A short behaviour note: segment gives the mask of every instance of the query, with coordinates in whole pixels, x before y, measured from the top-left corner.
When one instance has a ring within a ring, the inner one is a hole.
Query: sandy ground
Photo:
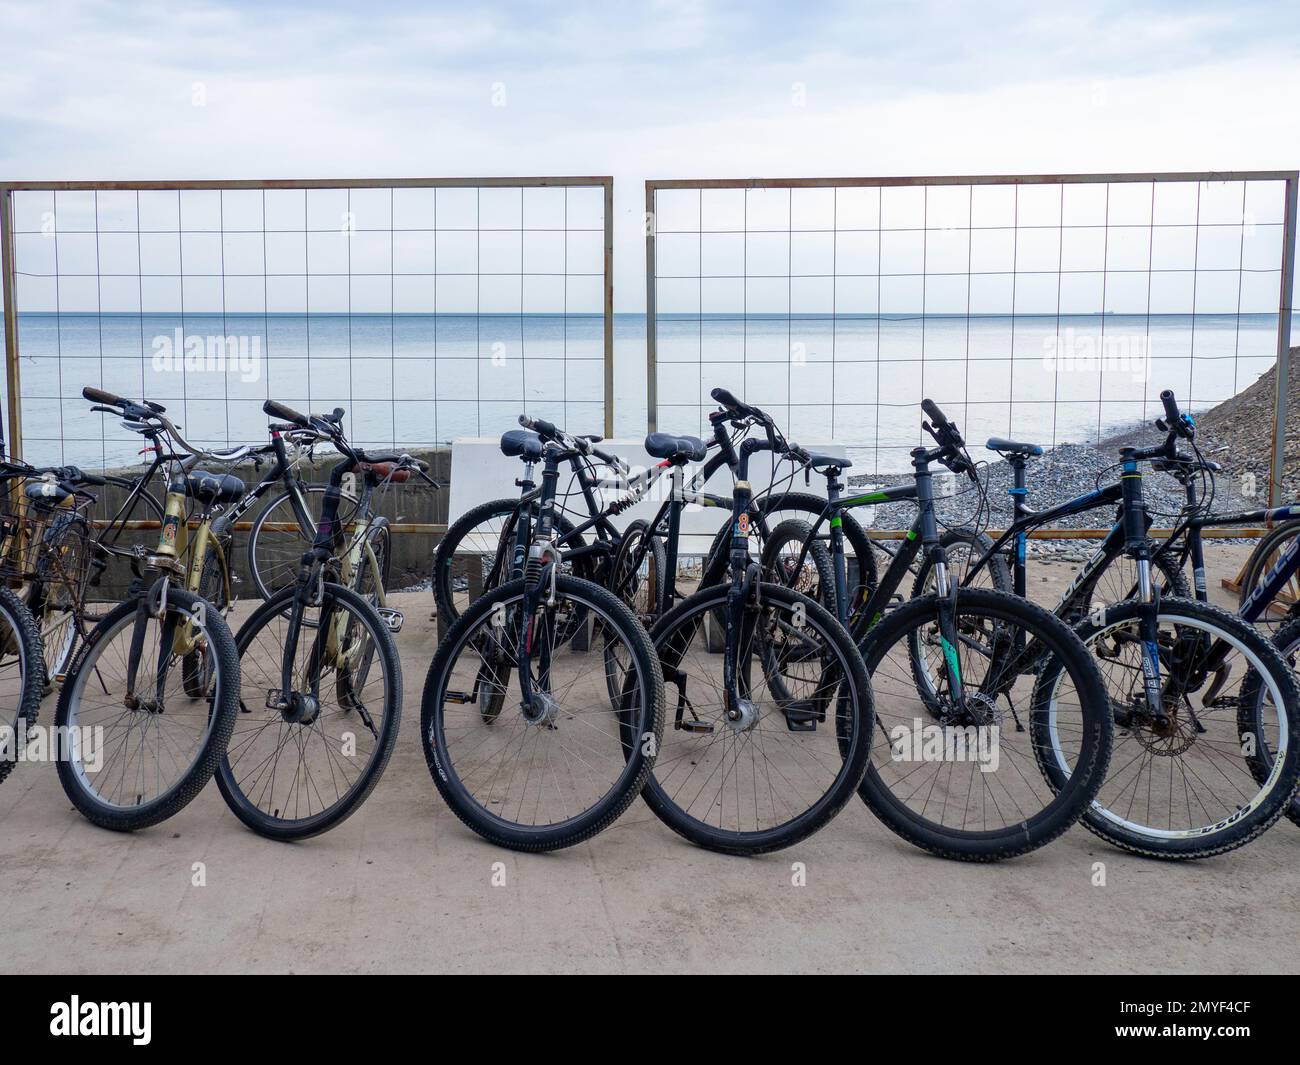
[[[334,832],[300,845],[276,844],[253,835],[229,814],[214,785],[165,825],[128,837],[97,830],[72,810],[50,765],[20,765],[0,790],[0,893],[6,901],[0,968],[8,972],[602,971],[606,972],[709,971],[1201,972],[1293,971],[1300,926],[1300,830],[1285,820],[1244,850],[1199,863],[1175,865],[1126,856],[1077,826],[1053,845],[1013,862],[984,867],[946,862],[914,849],[878,824],[857,799],[822,833],[788,851],[758,859],[727,858],[694,848],[665,829],[641,802],[595,840],[564,852],[536,857],[498,850],[469,832],[441,804],[424,763],[418,735],[419,699],[433,645],[428,594],[398,597],[408,621],[400,637],[406,694],[403,730],[387,774],[364,808]],[[1058,564],[1033,571],[1033,593],[1048,600],[1072,570]],[[1235,572],[1245,548],[1217,545],[1210,560],[1213,583]],[[802,863],[807,885],[795,887],[795,863]],[[1098,863],[1104,863],[1105,885],[1096,886]]]

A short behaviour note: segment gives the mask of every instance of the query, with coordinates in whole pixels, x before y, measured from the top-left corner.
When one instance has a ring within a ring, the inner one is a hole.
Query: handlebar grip
[[[101,389],[87,386],[82,389],[83,398],[90,402],[105,404],[117,407],[124,406],[128,402],[121,397]]]
[[[937,428],[946,428],[949,423],[946,417],[937,405],[930,399],[927,398],[922,400],[921,406],[923,411],[930,419],[933,424]]]
[[[1172,390],[1165,389],[1159,394],[1171,429],[1179,425],[1181,421],[1181,413]]]
[[[79,477],[76,479],[81,483],[93,486],[103,486],[107,484],[106,478],[88,473],[84,471],[79,471]]]
[[[715,401],[724,406],[736,410],[745,410],[745,405],[726,389],[720,387],[716,387],[711,390],[710,395]]]
[[[292,423],[298,427],[305,428],[309,426],[309,419],[292,408],[273,400],[269,399],[263,403],[263,410],[265,414]]]

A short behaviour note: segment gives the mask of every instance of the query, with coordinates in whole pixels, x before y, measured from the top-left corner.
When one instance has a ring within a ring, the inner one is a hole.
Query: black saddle
[[[58,482],[46,480],[33,480],[27,482],[24,488],[24,493],[27,499],[39,506],[55,506],[68,498],[72,493]]]
[[[522,429],[515,429],[502,434],[500,441],[500,448],[503,454],[509,457],[520,457],[529,462],[536,462],[541,460],[543,447],[541,439],[537,433]]]
[[[656,432],[646,436],[644,443],[645,449],[650,456],[675,462],[702,461],[706,458],[706,446],[703,441],[696,437],[675,435],[667,433]]]
[[[1044,454],[1041,446],[1030,443],[1023,443],[995,437],[987,439],[986,448],[1005,454],[1013,454],[1028,457],[1036,457]]]
[[[246,491],[246,487],[243,481],[234,475],[198,471],[187,474],[186,485],[187,493],[193,498],[204,504],[229,503],[237,501],[243,497]]]
[[[852,466],[852,462],[849,458],[820,453],[809,453],[809,461],[812,469],[832,468],[847,469]]]

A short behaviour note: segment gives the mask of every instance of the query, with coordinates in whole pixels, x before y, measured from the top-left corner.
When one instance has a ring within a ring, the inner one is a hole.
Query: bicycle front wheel
[[[40,633],[36,622],[28,609],[10,589],[0,588],[0,782],[4,781],[16,765],[19,750],[20,730],[26,731],[36,724],[45,685]]]
[[[614,822],[637,796],[652,765],[662,736],[663,680],[649,637],[626,605],[606,590],[582,579],[558,576],[553,591],[529,618],[524,603],[525,579],[511,581],[473,602],[450,630],[430,666],[422,703],[421,734],[429,770],[442,797],[465,824],[492,843],[524,851],[552,850],[584,841]],[[605,664],[612,656],[622,668],[618,699],[612,700],[605,676]],[[521,656],[527,664],[529,699],[525,704],[519,675]],[[574,632],[578,617],[590,624]]]
[[[1300,779],[1300,691],[1288,663],[1262,634],[1226,611],[1197,601],[1170,598],[1158,601],[1156,648],[1162,676],[1162,721],[1149,709],[1145,691],[1140,626],[1143,607],[1132,600],[1110,606],[1096,619],[1088,618],[1075,627],[1101,666],[1116,727],[1115,752],[1111,772],[1083,820],[1092,831],[1117,846],[1152,857],[1178,859],[1205,857],[1237,848],[1266,830],[1288,807]],[[1048,747],[1048,772],[1068,764],[1069,757]],[[1040,683],[1050,687],[1054,679],[1046,670]]]
[[[55,721],[67,746],[57,761],[59,778],[70,800],[93,824],[120,832],[142,829],[166,820],[187,805],[210,779],[225,749],[239,706],[239,662],[233,637],[218,610],[201,598],[169,586],[165,610],[155,619],[134,600],[121,604],[92,630],[68,672],[58,703]],[[185,692],[182,659],[195,649],[211,660],[210,684],[199,696]]]
[[[1030,602],[992,589],[962,588],[952,603],[955,644],[943,636],[939,598],[933,595],[912,599],[891,611],[869,631],[861,647],[877,695],[878,721],[870,765],[859,793],[866,803],[893,831],[914,844],[946,858],[990,862],[1022,854],[1048,843],[1067,830],[1083,813],[1101,785],[1111,749],[1111,730],[1101,673],[1078,638],[1062,621]],[[1036,748],[1051,741],[1062,750],[1060,778],[1050,783],[1037,768],[1045,754]],[[1056,684],[1040,692],[1034,677],[1039,668],[1055,670]]]
[[[358,809],[377,785],[390,757],[398,735],[402,696],[401,668],[395,642],[372,605],[355,592],[327,582],[320,605],[306,608],[300,622],[291,669],[293,691],[283,692],[282,668],[291,629],[294,588],[286,589],[249,616],[236,638],[241,668],[241,712],[217,776],[218,787],[230,808],[243,823],[262,836],[283,840],[307,839],[337,826]]]
[[[866,768],[873,716],[872,689],[857,648],[833,616],[815,601],[777,584],[762,583],[744,609],[742,630],[738,633],[736,670],[742,717],[728,716],[723,656],[710,652],[706,629],[726,614],[727,587],[706,588],[684,600],[657,624],[652,635],[661,660],[669,703],[676,706],[676,718],[665,726],[665,738],[653,773],[642,793],[648,805],[672,830],[702,847],[733,854],[761,854],[800,842],[826,824],[850,799]]]

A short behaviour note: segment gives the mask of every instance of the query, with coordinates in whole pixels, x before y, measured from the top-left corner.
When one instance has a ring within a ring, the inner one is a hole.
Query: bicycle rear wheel
[[[394,641],[372,605],[355,592],[327,582],[321,604],[305,611],[291,668],[295,690],[287,700],[282,697],[282,664],[290,630],[294,588],[286,589],[251,614],[236,637],[241,667],[241,712],[217,775],[218,788],[236,817],[258,834],[278,840],[298,840],[318,835],[342,823],[362,805],[382,776],[398,736],[402,697],[401,664]]]
[[[1296,620],[1279,630],[1273,639],[1274,645],[1294,671],[1300,661],[1300,617]],[[1300,826],[1300,793],[1296,794],[1286,808],[1286,816],[1293,822]],[[1265,751],[1256,768],[1267,771],[1269,752]],[[1257,774],[1256,780],[1261,779]]]
[[[1261,539],[1252,552],[1244,569],[1239,600],[1243,607],[1270,569],[1284,555],[1297,549],[1297,540],[1300,536],[1300,519],[1280,524]],[[1256,624],[1275,636],[1285,625],[1300,617],[1300,571],[1289,579],[1274,600],[1256,620]]]
[[[74,655],[79,636],[80,617],[88,582],[91,557],[89,524],[81,515],[69,513],[56,517],[45,536],[37,569],[39,588],[38,611],[47,683],[53,684],[62,679]]]
[[[872,689],[856,647],[835,618],[818,603],[783,586],[761,582],[754,599],[745,607],[743,630],[738,635],[737,673],[741,697],[748,705],[740,721],[726,715],[723,656],[710,652],[706,629],[726,607],[728,587],[707,588],[684,600],[658,622],[652,634],[661,660],[669,703],[676,706],[676,718],[665,725],[664,741],[655,768],[642,793],[654,813],[679,835],[703,847],[732,854],[762,854],[800,842],[826,824],[850,799],[866,768],[873,716]]]
[[[637,796],[652,766],[662,736],[663,684],[659,663],[646,632],[626,605],[605,589],[582,579],[558,576],[551,605],[543,602],[532,617],[524,617],[525,579],[513,580],[474,601],[447,634],[431,664],[422,701],[421,734],[429,770],[442,797],[465,824],[492,843],[524,851],[552,850],[584,841],[614,822]],[[615,658],[624,670],[617,700],[611,700],[604,673],[608,641],[619,644]],[[519,676],[520,641],[526,641],[530,687],[542,696],[524,707]],[[577,618],[588,618],[594,637],[574,639]]]
[[[268,600],[283,590],[295,585],[301,568],[301,558],[310,546],[320,519],[327,485],[319,484],[298,484],[295,491],[288,489],[271,497],[256,518],[250,531],[247,549],[249,574],[258,593],[263,600]]]
[[[912,599],[890,612],[869,631],[861,647],[877,696],[878,722],[870,765],[859,792],[864,801],[890,828],[911,843],[944,857],[970,861],[1000,860],[1037,849],[1066,831],[1082,814],[1101,785],[1110,754],[1111,730],[1102,678],[1093,659],[1067,625],[1036,605],[992,589],[966,588],[957,590],[954,606],[957,646],[946,643],[939,628],[939,600],[934,595]],[[1048,725],[1063,753],[1060,779],[1050,784],[1039,771],[1042,725]],[[1034,674],[1045,660],[1057,673],[1056,687],[1040,691]],[[949,678],[949,665],[956,672],[960,696]]]

